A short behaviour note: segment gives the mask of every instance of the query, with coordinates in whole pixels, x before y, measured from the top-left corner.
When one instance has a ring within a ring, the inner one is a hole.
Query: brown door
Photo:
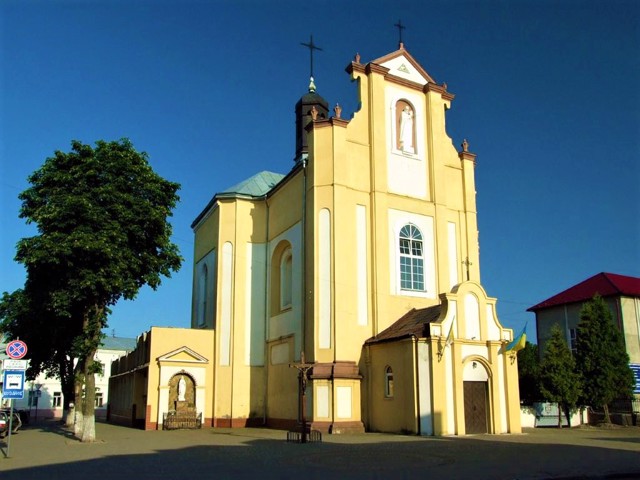
[[[488,410],[487,405],[487,382],[481,381],[464,381],[464,400],[465,422],[465,429],[467,434],[487,433],[487,414]]]

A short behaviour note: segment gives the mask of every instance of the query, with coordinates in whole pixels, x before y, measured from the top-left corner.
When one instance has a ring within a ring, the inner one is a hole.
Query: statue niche
[[[169,410],[176,410],[176,411],[191,407],[191,408],[195,407],[195,383],[189,375],[185,373],[180,373],[173,376],[169,383]]]
[[[395,106],[396,128],[396,148],[404,153],[413,154],[417,154],[416,147],[415,109],[407,100],[398,100]]]

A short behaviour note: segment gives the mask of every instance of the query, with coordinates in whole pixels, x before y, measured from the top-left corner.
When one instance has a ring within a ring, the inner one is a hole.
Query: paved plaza
[[[12,436],[8,459],[6,439],[0,441],[0,480],[151,479],[235,479],[242,478],[277,479],[477,479],[574,479],[591,478],[640,479],[640,427],[553,429],[531,429],[520,435],[488,435],[432,438],[382,434],[366,434],[349,436],[323,435],[323,443],[305,444],[286,443],[286,432],[266,429],[216,429],[161,431],[143,431],[101,423],[97,424],[97,442],[85,445],[73,439],[69,433],[57,423],[50,422],[29,426]]]

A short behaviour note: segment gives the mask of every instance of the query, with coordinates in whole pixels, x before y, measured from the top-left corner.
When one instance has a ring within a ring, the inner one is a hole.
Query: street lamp
[[[35,400],[35,408],[36,406],[35,413],[35,420],[33,421],[37,422],[38,410],[38,402],[39,398],[41,395],[41,389],[43,385],[43,384],[38,383],[36,384],[35,385],[35,389],[36,388],[34,400]]]

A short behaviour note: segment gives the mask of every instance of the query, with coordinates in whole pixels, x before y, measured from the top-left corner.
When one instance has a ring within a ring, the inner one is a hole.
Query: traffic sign
[[[25,372],[21,370],[4,370],[3,375],[3,386],[2,397],[5,399],[24,399],[24,388]]]
[[[7,344],[6,350],[6,354],[12,359],[21,359],[26,355],[27,351],[27,347],[26,343],[20,340],[13,340]]]
[[[6,370],[26,370],[27,368],[27,360],[23,360],[5,359],[3,363],[3,368]]]

